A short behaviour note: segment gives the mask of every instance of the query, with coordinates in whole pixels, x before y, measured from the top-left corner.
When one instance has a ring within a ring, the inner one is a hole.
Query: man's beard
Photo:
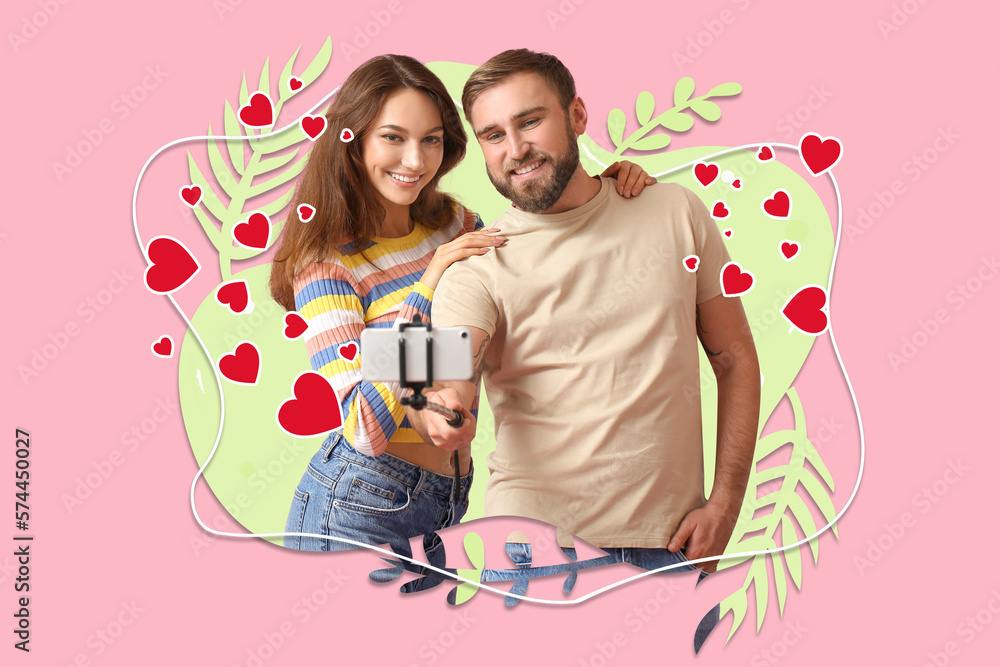
[[[514,204],[518,209],[531,213],[538,213],[553,207],[561,196],[579,165],[579,150],[575,133],[567,122],[567,133],[569,144],[568,150],[556,159],[546,153],[530,152],[523,159],[505,166],[504,173],[498,177],[487,167],[489,178],[499,193]],[[552,167],[552,172],[548,178],[537,178],[515,186],[510,175],[511,171],[538,159],[545,159]]]

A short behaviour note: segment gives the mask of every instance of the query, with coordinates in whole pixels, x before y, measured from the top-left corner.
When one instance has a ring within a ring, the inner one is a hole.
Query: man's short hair
[[[523,48],[505,51],[493,57],[474,71],[465,84],[462,97],[462,104],[465,117],[471,123],[471,108],[476,99],[487,90],[512,75],[526,72],[539,74],[557,95],[563,110],[567,112],[571,103],[576,96],[575,82],[570,72],[558,58],[548,53],[538,53]]]

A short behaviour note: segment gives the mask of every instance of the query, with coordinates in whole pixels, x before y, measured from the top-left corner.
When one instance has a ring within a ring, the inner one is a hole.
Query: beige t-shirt
[[[433,326],[475,325],[491,335],[484,366],[485,387],[495,418],[496,449],[488,458],[490,473],[486,494],[486,514],[531,517],[558,526],[561,546],[573,545],[568,532],[598,547],[664,547],[686,513],[705,504],[696,305],[721,294],[720,273],[729,256],[717,227],[703,203],[692,192],[676,184],[656,184],[630,200],[615,195],[611,179],[603,179],[600,193],[581,207],[555,215],[530,214],[511,208],[493,223],[509,240],[503,248],[453,264],[439,281],[432,307]],[[697,272],[688,272],[682,260],[691,254],[701,257]]]

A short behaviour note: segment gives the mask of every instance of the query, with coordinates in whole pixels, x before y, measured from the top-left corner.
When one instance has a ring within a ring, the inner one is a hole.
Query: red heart
[[[326,130],[327,122],[324,116],[317,116],[305,115],[300,121],[300,125],[303,131],[310,139],[314,141]]]
[[[735,189],[737,190],[741,189],[741,179],[736,179],[732,182],[731,186]]]
[[[695,272],[697,269],[700,262],[700,258],[696,255],[689,255],[683,259],[685,268],[690,272]]]
[[[703,188],[707,188],[719,176],[719,166],[714,163],[704,163],[700,162],[694,165],[693,172],[694,176]]]
[[[801,138],[799,146],[800,156],[813,175],[817,176],[830,169],[838,163],[842,155],[842,145],[838,139],[834,137],[823,138],[814,133],[807,133]]]
[[[259,348],[252,342],[244,341],[237,345],[233,353],[222,356],[218,362],[218,367],[221,374],[230,381],[237,384],[256,385],[258,381],[261,361]]]
[[[798,254],[800,247],[798,243],[785,240],[781,242],[780,250],[786,261],[791,259]]]
[[[273,105],[269,96],[265,93],[261,91],[256,91],[251,96],[248,104],[240,107],[238,116],[241,122],[246,126],[256,128],[269,126],[273,124]]]
[[[293,383],[292,392],[293,396],[282,403],[277,410],[276,419],[279,426],[288,434],[297,437],[311,437],[324,434],[342,425],[339,402],[333,389],[328,380],[322,375],[313,371],[305,371],[299,375]]]
[[[822,309],[826,306],[827,298],[825,289],[817,285],[807,285],[796,292],[786,303],[782,309],[782,314],[794,328],[808,335],[820,335],[827,329],[829,322],[827,315]]]
[[[298,91],[302,87],[303,83],[301,79],[297,77],[293,76],[288,80],[288,84],[289,88],[292,92]]]
[[[791,201],[787,192],[782,189],[778,189],[773,192],[771,197],[762,202],[762,209],[769,216],[777,218],[786,218],[790,215]]]
[[[757,155],[757,159],[762,162],[768,161],[774,158],[772,150],[770,146],[764,145],[760,149]]]
[[[271,226],[269,218],[262,212],[257,211],[250,215],[247,221],[242,221],[235,225],[232,232],[234,240],[242,246],[254,249],[266,249],[270,238]]]
[[[146,269],[144,275],[145,284],[150,291],[159,294],[167,294],[183,287],[200,269],[200,265],[185,246],[174,238],[167,236],[158,236],[151,239],[145,250],[151,264]]]
[[[297,312],[291,311],[285,313],[284,319],[285,327],[283,331],[283,336],[289,340],[294,340],[303,334],[308,329],[308,324]]]
[[[717,219],[723,219],[729,216],[729,212],[724,201],[720,200],[714,203],[712,211],[712,216]]]
[[[338,350],[337,349],[339,355],[348,362],[352,362],[356,359],[358,351],[358,347],[356,343],[352,342],[339,345]]]
[[[725,229],[723,233],[727,238],[731,238],[733,234],[733,230],[731,229]]]
[[[173,343],[172,338],[168,335],[164,335],[157,341],[151,344],[151,350],[154,355],[164,358],[169,358],[172,356],[173,348]]]
[[[193,208],[199,203],[202,197],[202,188],[197,185],[192,185],[188,187],[181,187],[179,193],[182,200],[187,204]]]
[[[299,220],[304,223],[310,221],[315,214],[315,208],[308,204],[301,204],[297,207],[297,211],[299,218]]]
[[[722,284],[723,294],[728,297],[739,296],[748,292],[752,289],[755,279],[752,273],[748,271],[743,271],[742,267],[736,262],[732,261],[726,264],[723,268],[720,275],[720,280]]]
[[[354,137],[353,131],[346,127],[342,132],[340,136],[341,141],[346,143],[352,141]]]
[[[216,292],[215,297],[217,303],[224,306],[228,306],[230,311],[237,314],[242,313],[250,306],[250,313],[253,309],[250,300],[248,286],[246,280],[242,279],[228,282],[220,286]]]

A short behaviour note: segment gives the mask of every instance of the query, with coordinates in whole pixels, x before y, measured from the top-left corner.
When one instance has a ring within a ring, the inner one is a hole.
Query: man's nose
[[[507,149],[509,157],[513,159],[522,159],[529,151],[529,143],[522,138],[519,133],[509,133],[507,140]]]

